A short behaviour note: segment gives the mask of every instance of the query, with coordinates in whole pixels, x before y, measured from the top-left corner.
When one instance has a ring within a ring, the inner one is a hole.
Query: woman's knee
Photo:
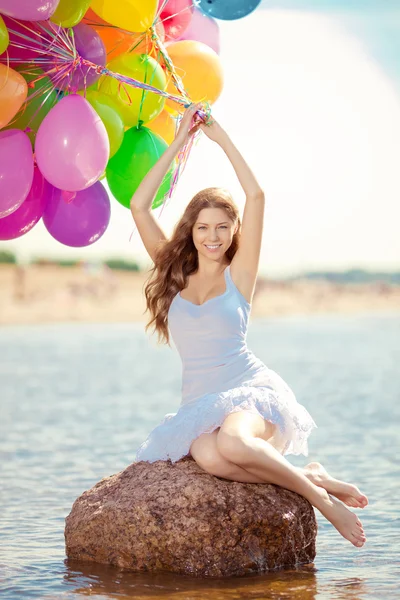
[[[223,459],[218,450],[216,441],[219,430],[216,430],[210,434],[203,434],[196,439],[192,444],[190,448],[190,453],[198,465],[210,474],[219,475],[224,469],[225,458]]]

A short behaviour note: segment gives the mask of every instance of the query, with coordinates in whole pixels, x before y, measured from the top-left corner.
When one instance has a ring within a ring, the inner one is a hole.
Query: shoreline
[[[145,323],[147,319],[143,290],[148,274],[144,272],[121,271],[85,264],[72,267],[62,267],[54,265],[38,265],[20,266],[2,264],[0,268],[0,326],[54,323]],[[379,282],[364,284],[340,284],[322,280],[301,279],[294,281],[281,281],[259,278],[252,305],[252,319],[272,317],[343,314],[353,315],[367,313],[400,313],[400,285],[391,285]]]

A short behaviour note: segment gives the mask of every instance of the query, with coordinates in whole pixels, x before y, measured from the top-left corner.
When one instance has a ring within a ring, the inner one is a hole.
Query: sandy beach
[[[12,265],[0,265],[0,325],[29,324],[56,322],[130,322],[146,320],[143,287],[148,273],[122,271],[84,266],[62,267],[51,265],[34,265],[23,267]],[[252,318],[301,314],[346,313],[351,314],[373,312],[400,312],[400,286],[382,283],[364,284],[342,284],[304,279],[295,281],[277,281],[259,278],[253,303]]]

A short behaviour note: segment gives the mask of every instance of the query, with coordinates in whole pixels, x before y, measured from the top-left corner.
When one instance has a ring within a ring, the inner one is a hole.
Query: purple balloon
[[[45,207],[55,188],[48,183],[44,178],[37,167],[35,167],[32,186],[27,197],[18,209],[8,216],[0,219],[0,240],[8,240],[15,239],[22,236],[30,231],[42,217]]]
[[[74,93],[78,90],[84,89],[89,86],[95,83],[100,77],[93,68],[77,64],[73,72],[66,68],[66,61],[61,57],[46,67],[46,72],[57,67],[57,75],[50,75],[55,86],[59,89],[64,90],[68,90]],[[81,23],[73,28],[74,39],[77,52],[81,58],[91,61],[96,65],[106,66],[106,50],[103,42],[97,32],[91,26]],[[56,34],[59,29],[57,25],[51,24],[53,30]],[[60,78],[60,74],[65,73],[64,77]],[[72,64],[72,56],[70,61]]]
[[[55,11],[58,5],[60,0],[0,0],[0,13],[14,18],[23,20],[40,21],[49,19]]]
[[[197,8],[194,8],[191,21],[188,27],[179,39],[180,40],[192,40],[201,42],[212,48],[218,55],[220,51],[220,33],[218,23],[212,18],[207,16]]]
[[[26,133],[17,129],[11,129],[0,132],[0,218],[6,217],[19,208],[19,207],[27,197],[31,187],[33,179],[34,163],[31,143]]]
[[[40,170],[50,183],[61,190],[78,191],[88,188],[99,179],[103,173],[109,158],[109,140],[106,129],[100,117],[85,98],[79,95],[66,95],[50,110],[40,125],[36,136],[35,147],[36,160]]]
[[[65,196],[63,192],[59,190],[51,196],[43,214],[43,221],[46,228],[53,237],[62,244],[72,247],[84,247],[92,244],[102,236],[108,227],[110,216],[110,202],[107,192],[100,182],[98,182],[84,190],[77,192],[74,197]]]

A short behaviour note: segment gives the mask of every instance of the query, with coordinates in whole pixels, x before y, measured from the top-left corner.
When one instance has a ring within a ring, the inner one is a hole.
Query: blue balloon
[[[246,16],[256,9],[261,2],[261,0],[200,0],[196,6],[205,14],[214,18],[224,20],[235,20]]]

